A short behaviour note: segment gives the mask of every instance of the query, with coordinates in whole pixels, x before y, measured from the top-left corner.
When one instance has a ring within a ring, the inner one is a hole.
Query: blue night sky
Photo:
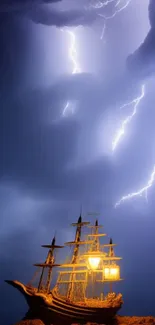
[[[155,262],[154,256],[155,244],[154,229],[155,219],[155,174],[155,111],[154,107],[155,97],[155,0],[113,1],[81,0],[44,1],[34,0],[2,0],[0,6],[0,104],[0,232],[0,281],[1,291],[0,318],[5,325],[9,325],[23,317],[27,309],[24,299],[18,292],[4,283],[4,279],[17,279],[26,283],[33,277],[34,269],[33,264],[45,258],[40,245],[50,242],[56,229],[59,243],[73,239],[73,230],[68,226],[78,218],[81,204],[83,205],[83,216],[87,220],[87,212],[94,211],[100,212],[99,222],[105,226],[105,231],[118,245],[116,253],[124,258],[121,263],[122,276],[125,280],[119,286],[119,290],[123,293],[124,303],[121,313],[125,315],[155,315],[155,304],[154,300],[155,280],[154,274]],[[124,200],[115,209],[115,205],[122,197],[134,192],[134,196]],[[112,145],[123,126],[123,131],[113,151]],[[145,187],[149,190],[141,190],[141,196],[138,192]]]

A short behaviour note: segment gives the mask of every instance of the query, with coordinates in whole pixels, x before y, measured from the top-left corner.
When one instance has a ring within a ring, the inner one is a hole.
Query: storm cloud
[[[64,27],[67,26],[77,26],[81,25],[82,26],[86,26],[92,24],[97,18],[97,17],[96,13],[92,10],[93,11],[87,10],[71,10],[67,11],[67,10],[63,11],[52,9],[50,10],[49,8],[38,6],[37,8],[30,11],[25,15],[35,23],[50,26]]]
[[[148,9],[150,25],[151,27],[149,32],[144,41],[136,51],[128,57],[127,62],[127,66],[132,73],[134,75],[139,77],[139,78],[144,80],[144,79],[149,77],[155,74],[155,2],[152,0],[150,0]]]
[[[0,3],[0,13],[11,12],[17,12],[21,10],[32,8],[38,6],[38,5],[54,3],[62,1],[60,0],[21,0],[23,1],[19,0],[2,0]]]
[[[67,10],[54,8],[47,6],[50,4],[61,2],[61,0],[47,0],[39,1],[15,1],[1,2],[0,7],[0,12],[3,13],[8,12],[16,13],[20,15],[24,16],[33,21],[34,23],[49,26],[65,27],[66,26],[80,26],[78,25],[85,26],[90,25],[97,19],[99,19],[99,16],[97,16],[96,10],[92,9],[92,10],[84,8],[80,9],[73,9]]]

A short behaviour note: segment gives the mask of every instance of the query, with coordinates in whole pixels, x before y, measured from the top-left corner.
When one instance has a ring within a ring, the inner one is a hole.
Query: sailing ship
[[[111,238],[109,244],[102,243],[102,239],[107,235],[101,232],[102,226],[98,224],[98,219],[93,226],[88,222],[83,221],[81,215],[77,222],[71,225],[76,228],[74,241],[65,243],[64,246],[57,246],[55,236],[51,244],[41,246],[48,249],[47,257],[44,263],[33,264],[39,268],[41,272],[38,285],[29,284],[25,285],[18,281],[5,280],[6,282],[19,290],[24,296],[27,302],[29,309],[26,318],[39,318],[47,324],[65,324],[69,325],[73,323],[84,324],[88,322],[102,324],[110,323],[123,304],[122,295],[113,292],[113,284],[122,280],[120,277],[120,267],[117,263],[121,258],[114,255],[114,245]],[[70,258],[65,263],[59,264],[56,263],[56,253],[57,249],[61,249],[65,246],[72,248]],[[54,279],[54,268],[58,269],[58,275],[52,289],[51,284]]]

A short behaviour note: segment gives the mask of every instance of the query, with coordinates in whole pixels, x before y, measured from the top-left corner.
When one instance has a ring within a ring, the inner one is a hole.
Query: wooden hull
[[[68,325],[74,323],[85,324],[89,322],[93,323],[104,324],[109,323],[113,319],[120,308],[122,304],[116,307],[88,307],[70,303],[57,296],[55,290],[52,291],[48,298],[44,295],[35,293],[30,289],[21,283],[17,281],[5,281],[8,283],[18,289],[24,296],[28,304],[30,309],[26,317],[36,318],[35,317],[39,318],[48,324],[59,324],[59,325],[63,323]]]

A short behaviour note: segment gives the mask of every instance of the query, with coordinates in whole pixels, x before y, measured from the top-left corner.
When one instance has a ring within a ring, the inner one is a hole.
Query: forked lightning
[[[145,85],[142,85],[140,95],[136,98],[120,107],[120,109],[124,109],[127,107],[133,107],[132,113],[129,115],[122,121],[121,126],[116,135],[112,143],[112,151],[115,151],[121,139],[124,135],[127,127],[137,112],[137,109],[141,101],[145,95]],[[106,21],[114,18],[117,14],[126,9],[132,0],[101,0],[99,1],[91,1],[90,6],[98,10],[105,8],[112,3],[114,4],[114,12],[109,16],[99,12],[98,15],[104,18],[104,25],[102,29],[101,38],[102,40],[105,34],[106,25]],[[72,74],[78,73],[82,72],[81,71],[77,58],[76,37],[74,31],[66,29],[64,30],[69,34],[71,44],[69,48],[69,57],[72,64]],[[145,193],[146,195],[149,188],[150,188],[155,180],[155,165],[154,167],[147,185],[142,188],[138,191],[134,192],[122,197],[114,206],[117,207],[126,200],[130,200],[134,197],[143,195]],[[73,114],[73,106],[69,100],[64,107],[62,115],[66,117],[67,110],[71,110]]]
[[[114,151],[118,145],[122,137],[125,133],[126,128],[129,123],[130,123],[132,119],[135,115],[137,113],[137,109],[142,99],[144,98],[145,94],[145,85],[142,85],[141,89],[141,93],[140,96],[139,96],[130,102],[127,103],[120,107],[120,109],[125,109],[127,107],[133,107],[133,110],[131,114],[126,117],[121,124],[121,126],[119,130],[118,130],[116,135],[112,143],[112,151]]]
[[[80,67],[77,60],[77,56],[76,43],[76,37],[74,32],[66,29],[66,31],[69,35],[70,39],[70,44],[71,42],[69,49],[69,58],[72,63],[73,68],[72,69],[72,74],[80,73],[81,71]],[[63,111],[62,115],[65,116],[67,112],[70,108],[73,114],[73,107],[69,100],[67,102],[63,110]],[[64,31],[63,29],[62,31]]]
[[[137,192],[133,192],[127,195],[122,197],[115,205],[115,208],[119,206],[119,205],[125,201],[132,199],[134,197],[138,196],[142,196],[144,193],[147,199],[147,194],[148,190],[153,184],[155,180],[155,164],[152,172],[151,175],[151,176],[147,184],[148,185],[146,185],[138,191]]]

